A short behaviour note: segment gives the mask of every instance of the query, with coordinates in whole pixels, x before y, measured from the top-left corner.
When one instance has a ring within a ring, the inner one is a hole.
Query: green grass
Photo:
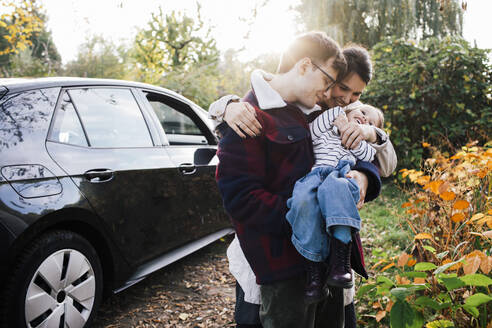
[[[399,255],[405,250],[409,252],[407,248],[411,244],[412,236],[411,231],[405,220],[405,210],[401,208],[402,204],[407,201],[407,197],[405,193],[399,189],[395,184],[389,182],[384,184],[380,195],[377,199],[364,205],[360,211],[360,215],[362,220],[361,237],[364,249],[365,255],[366,268],[370,276],[370,282],[380,275],[387,276],[391,276],[391,269],[383,273],[380,272],[381,268],[390,262],[386,262],[373,270],[371,269],[379,260],[386,259],[386,260]],[[355,302],[358,321],[358,326],[376,328],[389,327],[388,316],[378,323],[374,316],[380,309],[373,309],[371,300],[356,298]]]
[[[360,211],[360,215],[362,220],[361,237],[366,254],[366,258],[367,266],[369,267],[382,258],[388,258],[400,254],[410,244],[411,238],[410,230],[404,219],[404,210],[401,206],[407,199],[406,195],[392,183],[384,184],[380,195],[376,200],[366,203]]]

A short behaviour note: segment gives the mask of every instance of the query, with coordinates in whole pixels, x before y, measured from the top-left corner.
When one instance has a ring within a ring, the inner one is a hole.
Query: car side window
[[[76,111],[77,111],[87,134],[90,147],[105,148],[134,147],[152,147],[153,145],[148,128],[144,119],[141,111],[132,93],[129,89],[119,88],[82,88],[78,89],[69,89],[68,93]]]
[[[193,110],[186,104],[182,103],[175,99],[167,98],[161,95],[150,93],[146,93],[146,96],[161,124],[171,145],[186,145],[207,144],[207,138],[197,122],[196,114],[194,115]]]
[[[62,96],[61,103],[56,112],[52,129],[50,140],[58,142],[81,146],[88,146],[87,140],[81,124],[74,107],[67,92],[64,92]]]

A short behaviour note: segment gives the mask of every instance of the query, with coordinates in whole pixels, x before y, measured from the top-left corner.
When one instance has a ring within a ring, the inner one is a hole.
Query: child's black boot
[[[306,274],[305,297],[306,302],[309,304],[318,302],[322,300],[325,296],[323,289],[325,272],[326,270],[325,264],[321,262],[314,262],[307,260]]]
[[[334,237],[330,237],[330,249],[328,261],[328,274],[326,282],[327,285],[330,286],[348,289],[353,287],[352,273],[350,261],[351,250],[351,246],[352,242],[346,244]]]

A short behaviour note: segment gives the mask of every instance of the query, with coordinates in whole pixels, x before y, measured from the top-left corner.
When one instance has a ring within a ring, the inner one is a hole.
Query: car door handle
[[[194,164],[186,163],[179,165],[179,169],[182,174],[186,175],[190,175],[195,173],[196,172],[196,168]]]
[[[84,177],[91,182],[97,182],[95,183],[110,181],[114,176],[114,171],[113,171],[109,169],[95,169],[87,171],[84,173]]]

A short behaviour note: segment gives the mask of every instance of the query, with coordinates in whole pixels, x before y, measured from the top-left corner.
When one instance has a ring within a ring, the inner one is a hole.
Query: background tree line
[[[384,110],[387,121],[387,130],[391,133],[402,167],[417,166],[425,154],[420,146],[423,141],[441,145],[444,150],[450,150],[472,138],[484,142],[490,137],[491,107],[491,66],[487,59],[488,52],[472,46],[462,38],[463,12],[467,3],[455,0],[302,0],[298,8],[300,30],[324,30],[342,45],[353,42],[366,46],[372,53],[375,70],[374,77],[362,99]],[[0,75],[5,77],[65,75],[70,76],[127,79],[151,83],[177,91],[205,108],[215,99],[225,94],[244,94],[249,87],[249,74],[255,67],[274,72],[280,54],[265,54],[246,62],[238,60],[241,50],[228,49],[221,54],[209,27],[200,15],[200,6],[194,18],[176,11],[166,13],[161,10],[153,14],[146,26],[138,30],[134,39],[127,44],[117,44],[100,36],[90,36],[80,47],[76,58],[62,66],[60,56],[45,23],[47,18],[37,0],[22,1],[0,0],[3,5],[12,7],[13,11],[0,17]]]

